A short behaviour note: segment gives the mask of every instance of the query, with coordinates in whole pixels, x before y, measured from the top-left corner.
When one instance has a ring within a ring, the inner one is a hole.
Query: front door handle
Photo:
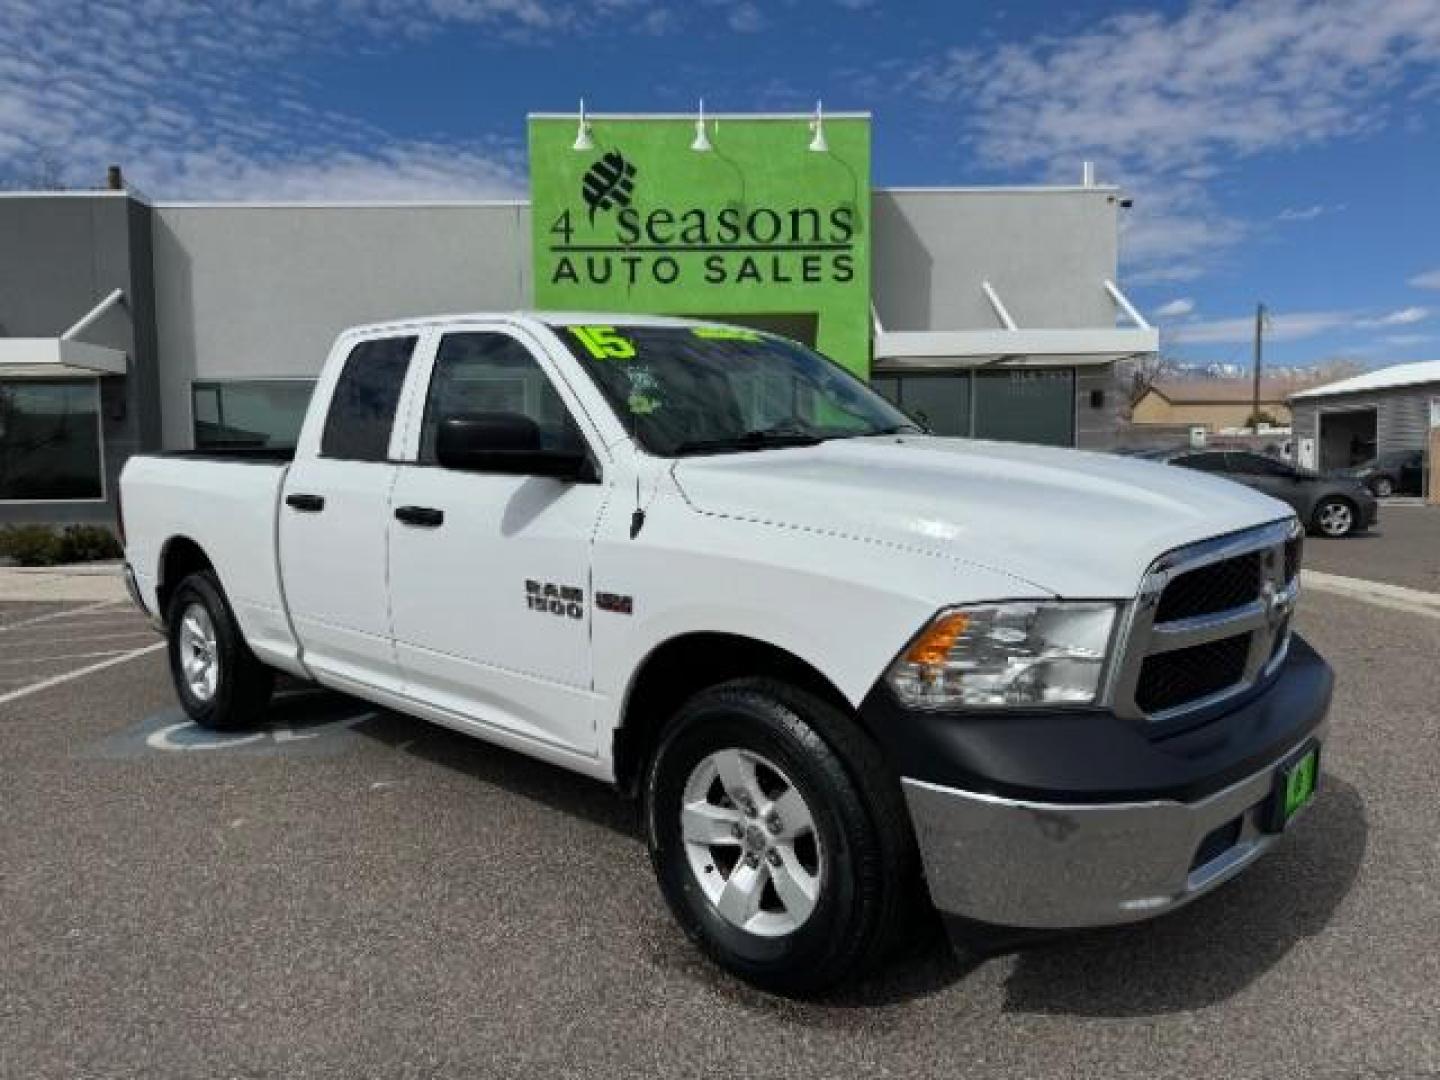
[[[444,512],[434,508],[415,506],[401,506],[394,511],[395,518],[403,523],[415,526],[433,528],[441,526],[444,521]]]
[[[286,504],[297,511],[314,513],[322,511],[325,505],[325,500],[322,496],[300,493],[293,493],[286,496]]]

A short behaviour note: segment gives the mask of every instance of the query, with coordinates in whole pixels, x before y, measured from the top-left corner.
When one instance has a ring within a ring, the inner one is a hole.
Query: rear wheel
[[[913,842],[899,787],[873,745],[842,711],[796,688],[769,680],[740,680],[701,692],[683,707],[666,732],[650,765],[645,790],[647,835],[652,859],[665,898],[685,932],[719,965],[766,990],[794,994],[814,993],[856,974],[886,955],[900,931],[916,880]]]
[[[1317,505],[1313,517],[1313,527],[1324,536],[1338,538],[1349,535],[1356,529],[1356,514],[1354,505],[1346,499],[1331,496],[1324,499]]]
[[[172,595],[167,612],[167,634],[172,678],[183,709],[196,724],[212,730],[236,730],[252,726],[262,718],[272,692],[274,675],[249,649],[213,572],[205,571],[186,576]]]

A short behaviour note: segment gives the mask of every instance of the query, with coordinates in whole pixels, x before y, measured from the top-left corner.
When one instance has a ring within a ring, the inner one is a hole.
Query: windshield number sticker
[[[569,329],[575,337],[595,359],[610,359],[625,360],[635,357],[636,351],[634,344],[618,333],[610,326],[573,326]]]

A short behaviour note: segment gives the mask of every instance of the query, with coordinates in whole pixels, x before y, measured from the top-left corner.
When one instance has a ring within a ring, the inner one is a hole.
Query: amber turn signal
[[[905,662],[926,667],[944,665],[956,641],[966,630],[970,623],[970,616],[962,612],[951,612],[936,619],[910,647],[904,657]]]

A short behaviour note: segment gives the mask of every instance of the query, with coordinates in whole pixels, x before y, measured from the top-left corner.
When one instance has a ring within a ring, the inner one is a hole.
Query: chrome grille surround
[[[1119,660],[1113,667],[1109,697],[1116,714],[1162,726],[1218,704],[1251,688],[1281,666],[1288,651],[1291,619],[1299,591],[1298,560],[1290,560],[1296,571],[1287,581],[1287,548],[1303,534],[1297,519],[1291,518],[1268,525],[1200,542],[1165,553],[1151,565],[1129,610]],[[1176,702],[1148,712],[1138,706],[1136,696],[1146,658],[1234,638],[1248,634],[1248,647],[1241,677],[1232,684],[1194,699]],[[1261,555],[1254,599],[1226,610],[1158,623],[1155,619],[1167,586],[1187,572],[1217,563],[1256,554]]]

